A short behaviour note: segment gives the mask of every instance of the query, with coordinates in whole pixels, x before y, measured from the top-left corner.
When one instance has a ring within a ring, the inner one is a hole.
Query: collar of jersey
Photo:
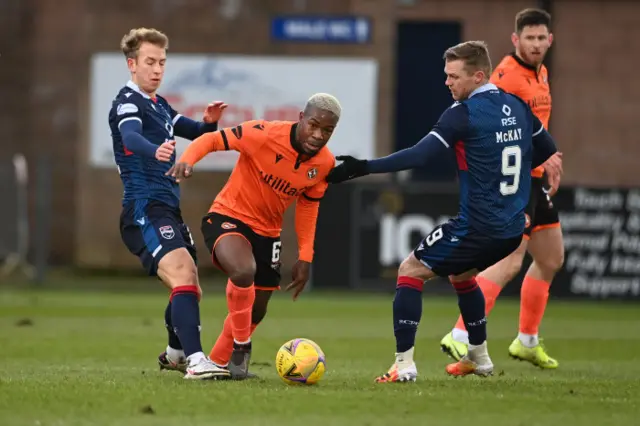
[[[470,98],[475,95],[481,93],[492,90],[498,90],[497,86],[495,84],[491,83],[487,83],[472,91],[468,98]]]
[[[539,72],[538,68],[534,66],[529,64],[523,60],[514,52],[512,52],[511,55],[516,62],[521,66],[524,68],[533,72],[537,75]]]
[[[133,90],[141,95],[145,98],[147,99],[151,99],[151,97],[145,93],[140,89],[138,85],[131,80],[129,80],[125,86]]]

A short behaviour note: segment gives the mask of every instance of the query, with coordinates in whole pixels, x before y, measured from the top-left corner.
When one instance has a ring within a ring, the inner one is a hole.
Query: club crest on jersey
[[[311,168],[307,171],[307,175],[309,179],[314,179],[317,175],[317,169],[315,168]]]
[[[229,222],[225,222],[221,224],[221,228],[228,230],[233,229],[238,227],[234,224]]]
[[[174,129],[172,125],[168,122],[165,122],[165,130],[169,133],[170,137],[173,137],[173,133]]]
[[[167,226],[163,226],[159,228],[159,232],[163,238],[169,240],[174,238],[175,237],[175,233],[172,227],[173,226],[168,225]]]

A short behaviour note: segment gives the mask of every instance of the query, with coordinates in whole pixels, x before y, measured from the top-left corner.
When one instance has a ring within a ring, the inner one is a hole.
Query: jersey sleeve
[[[544,126],[537,116],[531,112],[532,122],[533,123],[532,128],[532,136],[534,137],[541,133],[545,130]]]
[[[123,123],[135,120],[142,124],[142,120],[145,107],[144,102],[135,95],[130,95],[132,96],[122,98],[115,108],[115,116],[118,130]]]
[[[182,137],[188,140],[193,140],[206,133],[218,130],[218,123],[206,123],[202,121],[197,121],[183,115],[176,111],[168,102],[165,98],[158,96],[158,99],[161,100],[163,106],[170,115],[174,129],[174,134],[177,136]]]
[[[328,187],[328,183],[326,177],[335,165],[335,157],[331,154],[327,154],[326,163],[321,167],[317,182],[303,193],[298,199],[296,204],[295,221],[295,226],[298,242],[299,260],[311,262],[313,258],[316,227],[319,209],[319,201],[323,198]]]
[[[457,141],[465,139],[468,127],[468,113],[466,105],[456,103],[444,112],[432,130],[415,145],[384,157],[366,161],[366,173],[387,173],[423,167],[433,158],[438,158],[445,154]]]
[[[199,161],[210,152],[234,150],[247,155],[252,155],[268,140],[268,130],[269,122],[262,120],[253,120],[242,123],[234,128],[225,128],[218,131],[207,133],[195,139],[187,148],[179,160],[179,162],[184,162],[193,165]]]
[[[536,116],[532,114],[533,118],[532,143],[533,147],[532,164],[532,169],[540,166],[554,154],[557,152],[556,143],[547,131],[541,121]]]
[[[310,201],[319,201],[323,198],[326,191],[328,187],[328,182],[324,179],[319,182],[305,191],[301,196]]]
[[[295,219],[295,226],[298,243],[298,259],[307,262],[312,262],[314,254],[315,235],[320,201],[323,197],[329,184],[323,179],[317,183],[302,194],[298,199],[296,204]]]
[[[467,137],[469,117],[467,106],[464,104],[456,103],[443,113],[429,134],[433,135],[438,138],[443,145],[448,148],[452,147],[458,141],[463,140]]]

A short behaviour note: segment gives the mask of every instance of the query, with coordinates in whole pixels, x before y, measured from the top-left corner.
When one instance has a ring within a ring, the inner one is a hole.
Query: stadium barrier
[[[456,187],[406,183],[367,183],[332,185],[321,205],[318,227],[313,276],[314,288],[347,287],[358,290],[393,291],[398,266],[424,236],[440,223],[457,213],[458,196]],[[565,264],[557,275],[551,288],[551,296],[558,298],[640,300],[640,189],[572,187],[562,187],[552,200],[558,209],[563,227],[565,247]],[[425,292],[432,294],[454,294],[447,280],[437,279],[425,286]],[[505,295],[518,295],[522,278],[530,262],[528,255],[521,273],[504,291]]]

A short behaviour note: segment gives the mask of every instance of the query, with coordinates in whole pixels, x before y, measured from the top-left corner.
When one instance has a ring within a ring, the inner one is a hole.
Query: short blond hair
[[[491,74],[492,68],[488,47],[484,41],[467,41],[451,47],[445,51],[443,58],[446,62],[457,60],[463,60],[466,70],[471,74],[479,70],[484,72],[488,79]]]
[[[131,29],[128,33],[124,35],[121,41],[120,46],[123,53],[127,59],[132,58],[132,59],[137,57],[141,44],[145,42],[150,43],[164,49],[168,49],[169,43],[168,37],[162,32],[153,28],[146,28],[142,27],[140,28]]]
[[[324,93],[316,93],[309,98],[307,102],[305,107],[305,111],[312,107],[323,111],[327,111],[332,113],[338,118],[340,118],[341,112],[341,105],[336,97],[330,94]]]

